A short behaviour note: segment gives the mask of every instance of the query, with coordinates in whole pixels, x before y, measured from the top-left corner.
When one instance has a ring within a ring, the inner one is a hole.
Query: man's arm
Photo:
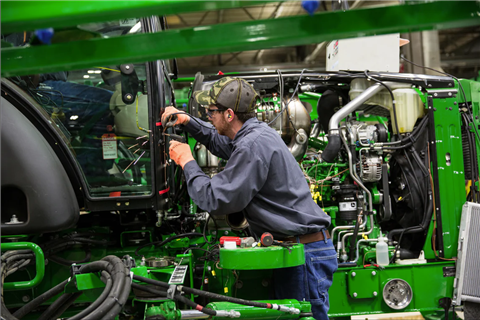
[[[187,184],[188,192],[193,201],[202,209],[213,214],[228,214],[240,211],[244,209],[263,186],[267,178],[268,172],[268,166],[256,155],[250,150],[243,148],[234,152],[231,159],[223,171],[217,174],[212,178],[206,176],[195,161],[191,161],[185,164],[184,169]]]
[[[212,124],[201,120],[197,118],[194,118],[184,125],[184,129],[193,136],[196,140],[205,145],[208,150],[214,155],[226,160],[230,158],[232,152],[232,148],[230,144],[231,139],[225,136],[219,135],[217,131]],[[200,122],[201,124],[197,123]]]

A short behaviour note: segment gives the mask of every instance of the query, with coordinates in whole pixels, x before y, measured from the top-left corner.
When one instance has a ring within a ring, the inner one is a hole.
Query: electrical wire
[[[368,70],[365,70],[364,73],[367,78],[368,79],[373,81],[381,85],[387,89],[390,94],[392,101],[392,105],[394,116],[394,124],[397,132],[397,136],[400,136],[400,132],[398,127],[398,123],[396,109],[396,104],[394,95],[392,91],[386,84],[379,80],[372,77],[368,74]]]
[[[435,69],[419,65],[407,59],[402,55],[401,54],[401,58],[407,62],[418,67],[423,68],[442,74],[450,77],[456,80],[462,92],[464,99],[467,111],[470,115],[473,120],[473,116],[472,112],[468,106],[467,99],[464,89],[459,80],[459,79],[452,75],[444,72],[439,71]],[[474,128],[478,141],[480,141],[480,135],[475,125],[471,126]]]
[[[297,93],[301,80],[303,76],[304,71],[306,71],[306,69],[303,69],[299,77],[297,84],[293,93],[289,100],[285,106],[273,120],[268,123],[269,127],[272,123],[274,123],[277,118],[287,109],[288,109],[288,106]]]

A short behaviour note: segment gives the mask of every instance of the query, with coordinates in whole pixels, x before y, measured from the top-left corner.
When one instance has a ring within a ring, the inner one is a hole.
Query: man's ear
[[[233,120],[234,118],[234,113],[232,109],[229,109],[226,111],[227,115],[227,121],[229,121],[229,122]]]

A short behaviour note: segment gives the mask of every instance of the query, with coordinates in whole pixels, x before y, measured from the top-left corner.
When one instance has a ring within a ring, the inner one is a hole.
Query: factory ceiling
[[[279,69],[283,70],[303,68],[325,70],[326,43],[319,43],[292,47],[283,47],[249,51],[238,51],[222,54],[183,58],[178,59],[180,75],[185,76],[193,75],[199,71],[205,74],[211,74],[220,71],[224,72],[241,71],[259,71]],[[439,66],[446,72],[460,77],[469,78],[477,77],[480,69],[480,26],[466,28],[439,30],[434,39],[434,49],[438,42],[437,56],[439,54]],[[284,2],[273,2],[240,8],[180,14],[167,16],[167,22],[170,29],[177,29],[234,22],[270,19],[309,14],[301,7],[301,1],[286,1]],[[351,1],[339,0],[337,1],[322,1],[316,12],[339,10],[353,10],[380,6],[399,5],[402,1]],[[415,33],[402,34],[401,37],[412,40],[409,44],[401,48],[401,53],[421,64],[421,60],[412,59],[416,51],[420,51],[426,38],[425,34],[419,32]],[[426,71],[405,66],[405,71],[426,73]],[[326,27],[319,24],[319,28]],[[428,41],[432,41],[430,36]],[[421,52],[417,56],[422,56]]]

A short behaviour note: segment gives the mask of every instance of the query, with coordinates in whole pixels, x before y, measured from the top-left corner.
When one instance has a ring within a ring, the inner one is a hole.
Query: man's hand
[[[170,157],[176,164],[181,166],[183,170],[186,163],[190,162],[190,161],[194,160],[191,150],[189,145],[185,143],[181,143],[177,141],[172,140],[170,143],[169,151]]]
[[[162,116],[161,121],[164,127],[165,127],[168,122],[170,126],[183,124],[187,124],[190,120],[190,115],[189,117],[186,113],[182,113],[177,109],[173,107],[167,107],[165,110],[164,114]],[[175,113],[179,113],[180,114],[175,114]],[[176,120],[175,122],[175,118],[176,116]]]

